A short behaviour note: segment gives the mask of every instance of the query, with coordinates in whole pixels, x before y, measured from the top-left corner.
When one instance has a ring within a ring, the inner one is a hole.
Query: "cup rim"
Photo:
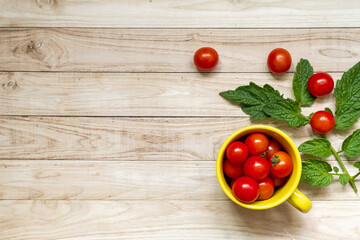
[[[246,208],[258,210],[267,209],[274,207],[279,205],[288,199],[295,191],[300,181],[302,168],[301,158],[300,154],[296,145],[290,137],[282,131],[277,128],[267,125],[252,125],[245,127],[238,130],[229,136],[222,145],[217,156],[216,167],[217,178],[220,185],[225,194],[234,202],[239,205]],[[238,135],[249,130],[267,130],[275,133],[279,135],[287,141],[294,152],[296,158],[295,162],[296,166],[299,170],[300,174],[295,175],[295,183],[291,185],[289,191],[282,197],[277,201],[269,205],[256,205],[243,203],[237,200],[234,196],[225,179],[225,177],[222,169],[222,165],[226,149],[229,144],[238,138]]]

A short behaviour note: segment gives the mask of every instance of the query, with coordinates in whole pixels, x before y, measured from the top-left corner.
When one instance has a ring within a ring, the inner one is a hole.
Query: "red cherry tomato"
[[[335,121],[334,116],[330,113],[326,111],[317,111],[317,112],[313,114],[310,120],[310,124],[313,130],[321,134],[325,134],[329,132],[333,129],[335,125]]]
[[[233,184],[232,190],[235,197],[235,198],[244,203],[249,203],[253,202],[258,199],[260,191],[259,189],[259,185],[254,179],[244,176],[235,180]]]
[[[319,97],[324,96],[328,94],[332,91],[334,87],[334,83],[333,79],[329,74],[321,72],[322,73],[318,73],[314,74],[309,78],[308,83],[308,89],[310,93],[314,96]]]
[[[228,161],[229,160],[224,160],[223,167],[224,172],[228,177],[233,178],[237,178],[243,175],[242,165],[235,165]]]
[[[264,200],[268,199],[273,195],[274,191],[274,184],[272,180],[268,177],[267,177],[259,182],[260,196],[259,200]]]
[[[266,151],[268,147],[269,143],[269,141],[267,137],[264,134],[260,133],[253,133],[248,136],[245,141],[245,145],[247,146],[248,150],[250,156],[254,156],[259,155]]]
[[[289,52],[285,49],[281,48],[277,48],[273,50],[272,50],[269,55],[267,61],[268,68],[269,68],[271,72],[277,74],[284,73],[288,71],[291,65],[291,56]]]
[[[277,152],[280,151],[280,146],[278,142],[272,139],[271,140],[270,138],[268,147],[266,151],[266,156],[267,160],[270,160],[272,155]]]
[[[204,47],[197,50],[194,55],[194,63],[196,67],[200,70],[210,70],[212,69],[217,65],[219,57],[217,52],[215,49],[208,47]]]
[[[293,167],[293,163],[291,158],[287,153],[283,151],[279,151],[274,154],[269,162],[269,163],[271,166],[271,175],[275,176],[276,177],[283,178],[289,175],[292,171]]]
[[[279,178],[272,175],[270,175],[271,180],[272,180],[275,187],[279,187],[279,186],[283,185],[286,180],[286,178]]]
[[[260,156],[254,156],[249,158],[245,161],[245,162],[243,166],[243,171],[244,175],[252,178],[258,181],[259,181],[265,178],[269,175],[270,171],[270,166],[268,160]]]
[[[230,143],[227,148],[226,151],[226,156],[229,161],[233,164],[240,164],[244,162],[247,159],[248,155],[248,151],[247,147],[244,143],[237,141],[233,141],[235,142]]]

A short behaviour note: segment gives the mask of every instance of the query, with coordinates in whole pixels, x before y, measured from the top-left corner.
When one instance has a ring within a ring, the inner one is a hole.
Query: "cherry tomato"
[[[267,61],[268,68],[269,68],[271,72],[277,74],[284,73],[288,71],[291,65],[291,56],[289,52],[285,49],[281,48],[277,48],[273,50],[272,50],[269,55]]]
[[[271,140],[270,138],[268,147],[266,151],[266,156],[267,160],[270,160],[272,155],[277,152],[280,151],[280,146],[278,142],[272,139]]]
[[[245,162],[243,166],[243,171],[244,175],[252,178],[258,181],[259,181],[265,178],[269,175],[270,171],[270,166],[268,160],[260,156],[254,156],[249,158],[245,161]]]
[[[248,155],[248,151],[247,147],[244,143],[237,141],[233,141],[235,142],[230,143],[227,148],[226,151],[226,156],[229,161],[233,164],[240,164],[244,162],[247,159]]]
[[[279,178],[272,175],[270,175],[271,180],[272,180],[275,187],[279,187],[279,186],[283,185],[286,180],[286,178]]]
[[[268,199],[273,195],[274,191],[274,184],[272,180],[268,177],[267,177],[259,182],[260,196],[259,200],[264,200]]]
[[[310,93],[314,96],[319,97],[324,96],[328,94],[332,91],[334,87],[334,83],[333,79],[329,74],[321,72],[322,73],[318,73],[314,74],[309,78],[308,83],[308,89]]]
[[[266,151],[268,147],[269,143],[269,141],[267,137],[264,134],[260,133],[253,133],[248,136],[245,141],[245,145],[247,146],[248,150],[250,156],[254,156],[259,155]]]
[[[335,121],[334,116],[330,113],[326,111],[318,111],[314,113],[310,120],[310,124],[313,130],[321,134],[325,134],[329,132],[333,129],[335,125]]]
[[[242,165],[235,165],[230,162],[231,161],[225,160],[223,164],[223,168],[224,172],[228,177],[233,178],[237,178],[243,175]]]
[[[235,197],[237,199],[242,202],[246,203],[250,203],[253,202],[258,199],[260,191],[259,189],[259,185],[254,179],[244,176],[235,180],[233,184],[232,190]]]
[[[292,171],[293,167],[293,163],[291,158],[287,153],[283,151],[279,151],[274,154],[269,162],[269,163],[271,166],[271,175],[275,176],[276,177],[283,178],[289,175]]]
[[[215,49],[208,47],[204,47],[197,50],[194,55],[194,63],[196,67],[200,70],[210,70],[214,68],[217,65],[219,57],[217,52]]]

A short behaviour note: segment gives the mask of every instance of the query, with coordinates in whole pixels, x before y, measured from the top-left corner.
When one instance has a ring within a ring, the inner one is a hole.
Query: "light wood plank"
[[[4,115],[43,115],[88,116],[249,116],[242,112],[240,108],[228,102],[217,94],[221,91],[234,89],[240,85],[247,85],[251,81],[261,85],[268,83],[276,88],[287,97],[293,98],[292,87],[292,80],[293,74],[287,74],[279,79],[268,73],[210,73],[205,75],[194,73],[183,74],[179,73],[53,73],[47,72],[41,73],[18,72],[14,73],[0,73],[0,109],[0,113]],[[322,98],[318,98],[313,106],[303,110],[306,114],[328,107],[335,109],[333,94]],[[340,78],[342,74],[338,73],[331,74],[335,80]]]
[[[344,239],[357,239],[360,232],[357,224],[360,220],[360,216],[356,210],[360,208],[360,201],[321,201],[313,203],[313,208],[307,215],[299,212],[289,204],[285,203],[273,209],[261,211],[249,210],[238,206],[229,201],[149,201],[43,201],[28,201],[0,201],[0,240],[60,239],[102,239],[106,240],[113,239],[240,239],[304,239],[308,240],[319,239],[339,239],[339,235]]]
[[[0,117],[0,159],[6,160],[17,159],[33,159],[110,160],[215,160],[220,147],[227,137],[237,130],[253,123],[267,124],[278,127],[287,133],[297,145],[316,136],[309,125],[304,127],[291,129],[283,122],[268,120],[250,122],[248,117],[232,118],[118,118],[76,117]],[[360,128],[360,121],[353,128],[347,131],[334,131],[330,138],[336,148],[340,148],[342,141],[356,128]]]
[[[268,72],[266,62],[267,56],[271,50],[277,47],[283,47],[289,50],[292,55],[294,63],[290,70],[294,71],[294,66],[301,57],[309,59],[314,66],[316,71],[346,71],[358,61],[360,53],[360,32],[358,28],[332,29],[176,29],[83,29],[69,28],[65,29],[49,28],[31,29],[5,28],[0,30],[0,70],[5,71],[75,71],[126,72],[197,72],[193,62],[193,54],[199,47],[210,46],[216,48],[220,56],[220,63],[214,71],[219,72]]]
[[[215,161],[97,161],[75,161],[15,160],[0,160],[0,199],[55,199],[59,200],[68,199],[84,200],[88,199],[93,200],[111,199],[132,200],[224,200],[228,199],[221,189],[217,181],[215,169]],[[327,188],[311,187],[304,183],[299,184],[299,189],[312,200],[360,200],[349,185],[343,186],[336,181]],[[354,162],[345,162],[350,174],[356,174],[356,169],[350,165]],[[332,165],[337,165],[336,161],[328,161]]]
[[[124,1],[108,0],[102,1],[88,0],[84,1],[76,0],[38,0],[34,1],[18,0],[2,0],[0,7],[0,27],[17,27],[21,26],[32,27],[149,27],[196,27],[241,28],[294,27],[360,27],[360,11],[358,2],[354,0],[340,1],[341,0],[315,1],[308,0],[300,1],[258,1],[244,0],[222,1],[218,0],[212,1],[193,0],[173,1],[159,0],[149,1],[132,0]]]

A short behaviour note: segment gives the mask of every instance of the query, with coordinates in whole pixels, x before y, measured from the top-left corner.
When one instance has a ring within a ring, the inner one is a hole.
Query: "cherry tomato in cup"
[[[259,182],[260,196],[259,200],[264,200],[268,199],[273,195],[274,191],[274,184],[272,180],[268,177],[266,177],[266,178],[260,181]]]
[[[247,159],[248,155],[248,151],[247,146],[243,143],[239,141],[235,141],[231,143],[230,143],[227,148],[226,151],[226,156],[229,161],[233,164],[240,164],[244,162]]]
[[[266,151],[268,147],[269,143],[269,141],[267,137],[264,134],[260,133],[252,133],[247,137],[245,141],[245,145],[247,146],[248,150],[250,156],[254,156],[259,155]]]
[[[280,151],[280,146],[278,142],[272,139],[270,139],[269,142],[268,149],[267,147],[266,154],[266,159],[269,160],[270,160],[272,155],[277,152]]]
[[[255,180],[259,181],[265,178],[269,175],[270,171],[270,168],[269,161],[264,158],[260,156],[253,156],[249,158],[248,158],[243,165],[243,171],[244,175],[252,178]]]
[[[276,177],[272,175],[269,176],[273,182],[274,186],[277,187],[278,187],[284,184],[286,180],[286,178],[282,178]]]
[[[322,72],[321,73],[317,73],[312,75],[308,80],[307,86],[309,91],[313,96],[320,97],[324,96],[328,94],[332,91],[334,87],[334,83],[333,79],[329,74]]]
[[[276,48],[271,51],[268,57],[267,62],[268,67],[271,72],[277,74],[284,73],[288,71],[291,65],[291,56],[289,52],[285,49],[281,48]]]
[[[197,50],[194,55],[194,63],[196,67],[200,70],[204,70],[204,71],[213,69],[217,64],[218,62],[219,57],[217,51],[214,49],[210,47],[204,47]]]
[[[236,179],[234,183],[233,184],[232,191],[235,198],[244,203],[249,203],[253,202],[258,199],[260,191],[258,182],[251,178],[249,177],[243,176],[237,179]]]
[[[225,160],[223,164],[223,168],[224,172],[228,177],[233,178],[237,178],[243,175],[242,165],[235,165],[230,162],[231,161]]]
[[[330,113],[326,111],[316,111],[312,116],[310,120],[310,124],[313,130],[321,134],[325,134],[329,132],[333,129],[335,125],[335,121],[334,116]]]
[[[271,175],[276,176],[274,177],[282,178],[286,177],[292,172],[293,168],[293,163],[291,158],[287,153],[283,151],[279,151],[274,154],[269,161],[269,163],[271,166]]]

